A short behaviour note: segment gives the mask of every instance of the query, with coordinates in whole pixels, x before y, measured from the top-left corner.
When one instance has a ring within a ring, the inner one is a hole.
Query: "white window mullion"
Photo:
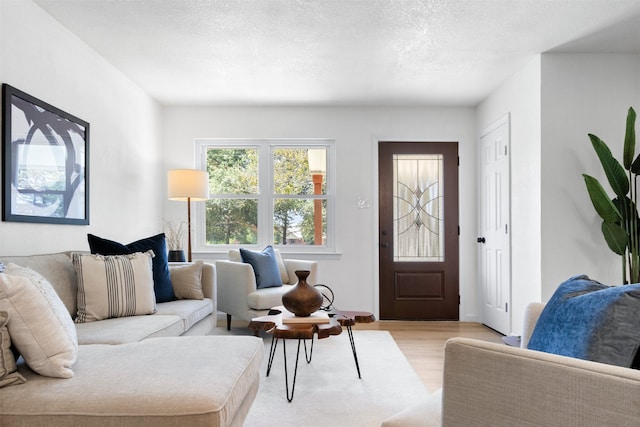
[[[273,236],[273,201],[272,194],[273,180],[271,171],[272,169],[272,163],[271,146],[266,143],[260,145],[259,152],[259,198],[258,221],[258,244],[262,247],[272,244]]]
[[[334,144],[328,144],[325,146],[327,154],[327,162],[326,166],[327,170],[326,177],[326,189],[327,187],[326,196],[327,223],[326,236],[327,242],[325,243],[326,247],[335,249],[336,245],[335,222],[335,203],[336,179],[335,156],[335,148]]]
[[[206,250],[206,240],[203,232],[199,230],[205,230],[206,226],[205,224],[206,220],[206,203],[195,203],[191,206],[194,213],[192,221],[192,243],[194,251],[201,251]],[[194,162],[195,168],[206,171],[207,169],[207,155],[206,157],[207,146],[203,144],[196,144],[194,152],[195,154]]]

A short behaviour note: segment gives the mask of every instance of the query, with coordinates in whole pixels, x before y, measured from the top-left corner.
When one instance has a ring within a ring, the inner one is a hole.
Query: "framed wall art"
[[[7,84],[3,84],[3,117],[2,130],[3,176],[3,221],[89,225],[89,123],[48,104]]]

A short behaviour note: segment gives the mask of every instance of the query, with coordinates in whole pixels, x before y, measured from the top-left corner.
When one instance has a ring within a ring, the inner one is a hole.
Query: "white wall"
[[[540,91],[541,86],[540,59],[539,54],[521,70],[503,84],[478,106],[477,111],[478,135],[498,119],[509,113],[511,126],[511,242],[512,262],[511,333],[520,335],[524,310],[527,303],[541,299],[541,219],[540,190],[541,160],[540,156],[541,138]]]
[[[162,230],[161,213],[164,185],[164,171],[161,167],[162,157],[159,134],[159,105],[106,61],[37,6],[29,1],[2,0],[0,4],[0,80],[82,119],[90,123],[90,226],[81,226],[0,222],[0,254],[9,255],[30,254],[75,249],[87,249],[86,236],[88,232],[128,242]]]
[[[561,282],[573,275],[583,273],[606,284],[620,284],[622,279],[620,258],[608,249],[599,229],[601,224],[590,202],[581,173],[587,173],[600,179],[605,188],[609,188],[596,155],[587,136],[588,132],[596,134],[608,144],[616,158],[621,159],[627,109],[632,105],[638,112],[640,105],[640,56],[619,54],[544,54],[542,58],[542,141],[542,299],[546,302]]]
[[[316,108],[309,107],[282,108],[245,108],[167,107],[163,110],[163,133],[165,160],[165,170],[184,167],[194,167],[194,138],[332,138],[336,140],[337,174],[336,213],[339,258],[320,258],[319,281],[328,284],[336,293],[336,305],[353,309],[377,311],[377,261],[377,144],[378,140],[458,141],[461,161],[460,174],[460,251],[461,277],[460,282],[462,299],[461,318],[465,320],[475,320],[476,313],[475,270],[475,204],[475,121],[474,110],[470,108]],[[181,203],[166,201],[164,210],[166,218],[185,219],[185,207]],[[357,209],[357,197],[364,197],[370,204],[370,209]],[[226,257],[226,254],[207,254],[199,253],[194,258]]]
[[[489,96],[477,109],[478,132],[506,113],[511,114],[512,226],[512,333],[520,333],[523,307],[530,301],[547,301],[560,283],[573,275],[585,273],[606,284],[617,284],[621,282],[620,259],[607,248],[600,231],[600,223],[588,197],[581,174],[588,173],[607,183],[586,133],[595,133],[609,144],[616,157],[620,158],[624,139],[626,112],[630,105],[637,109],[640,98],[640,56],[619,54],[541,54]]]

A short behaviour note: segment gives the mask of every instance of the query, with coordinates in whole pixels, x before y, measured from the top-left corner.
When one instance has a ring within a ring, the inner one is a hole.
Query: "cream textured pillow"
[[[187,265],[171,267],[169,269],[175,295],[179,299],[195,299],[200,300],[204,299],[201,282],[203,261],[197,261],[197,262]]]
[[[26,380],[21,374],[17,372],[17,368],[14,356],[11,350],[11,342],[7,327],[9,316],[8,312],[4,311],[0,311],[0,388],[11,385],[23,384]]]
[[[5,311],[9,313],[8,331],[15,346],[33,371],[45,376],[64,378],[70,378],[74,375],[71,368],[77,358],[78,348],[76,331],[71,316],[51,285],[46,279],[32,270],[9,263],[4,273],[0,274],[0,311]]]
[[[156,311],[152,266],[153,250],[141,253],[108,256],[74,253],[72,259],[78,276],[78,292],[77,301],[78,309],[76,323],[88,322],[110,318],[130,316],[152,314]]]
[[[275,256],[278,266],[280,272],[281,278],[283,284],[286,284],[290,283],[290,279],[280,251],[278,249],[274,249]]]

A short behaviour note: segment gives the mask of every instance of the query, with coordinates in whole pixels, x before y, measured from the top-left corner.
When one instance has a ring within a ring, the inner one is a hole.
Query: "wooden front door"
[[[402,320],[459,320],[458,170],[458,142],[379,142],[379,272],[380,318]]]

